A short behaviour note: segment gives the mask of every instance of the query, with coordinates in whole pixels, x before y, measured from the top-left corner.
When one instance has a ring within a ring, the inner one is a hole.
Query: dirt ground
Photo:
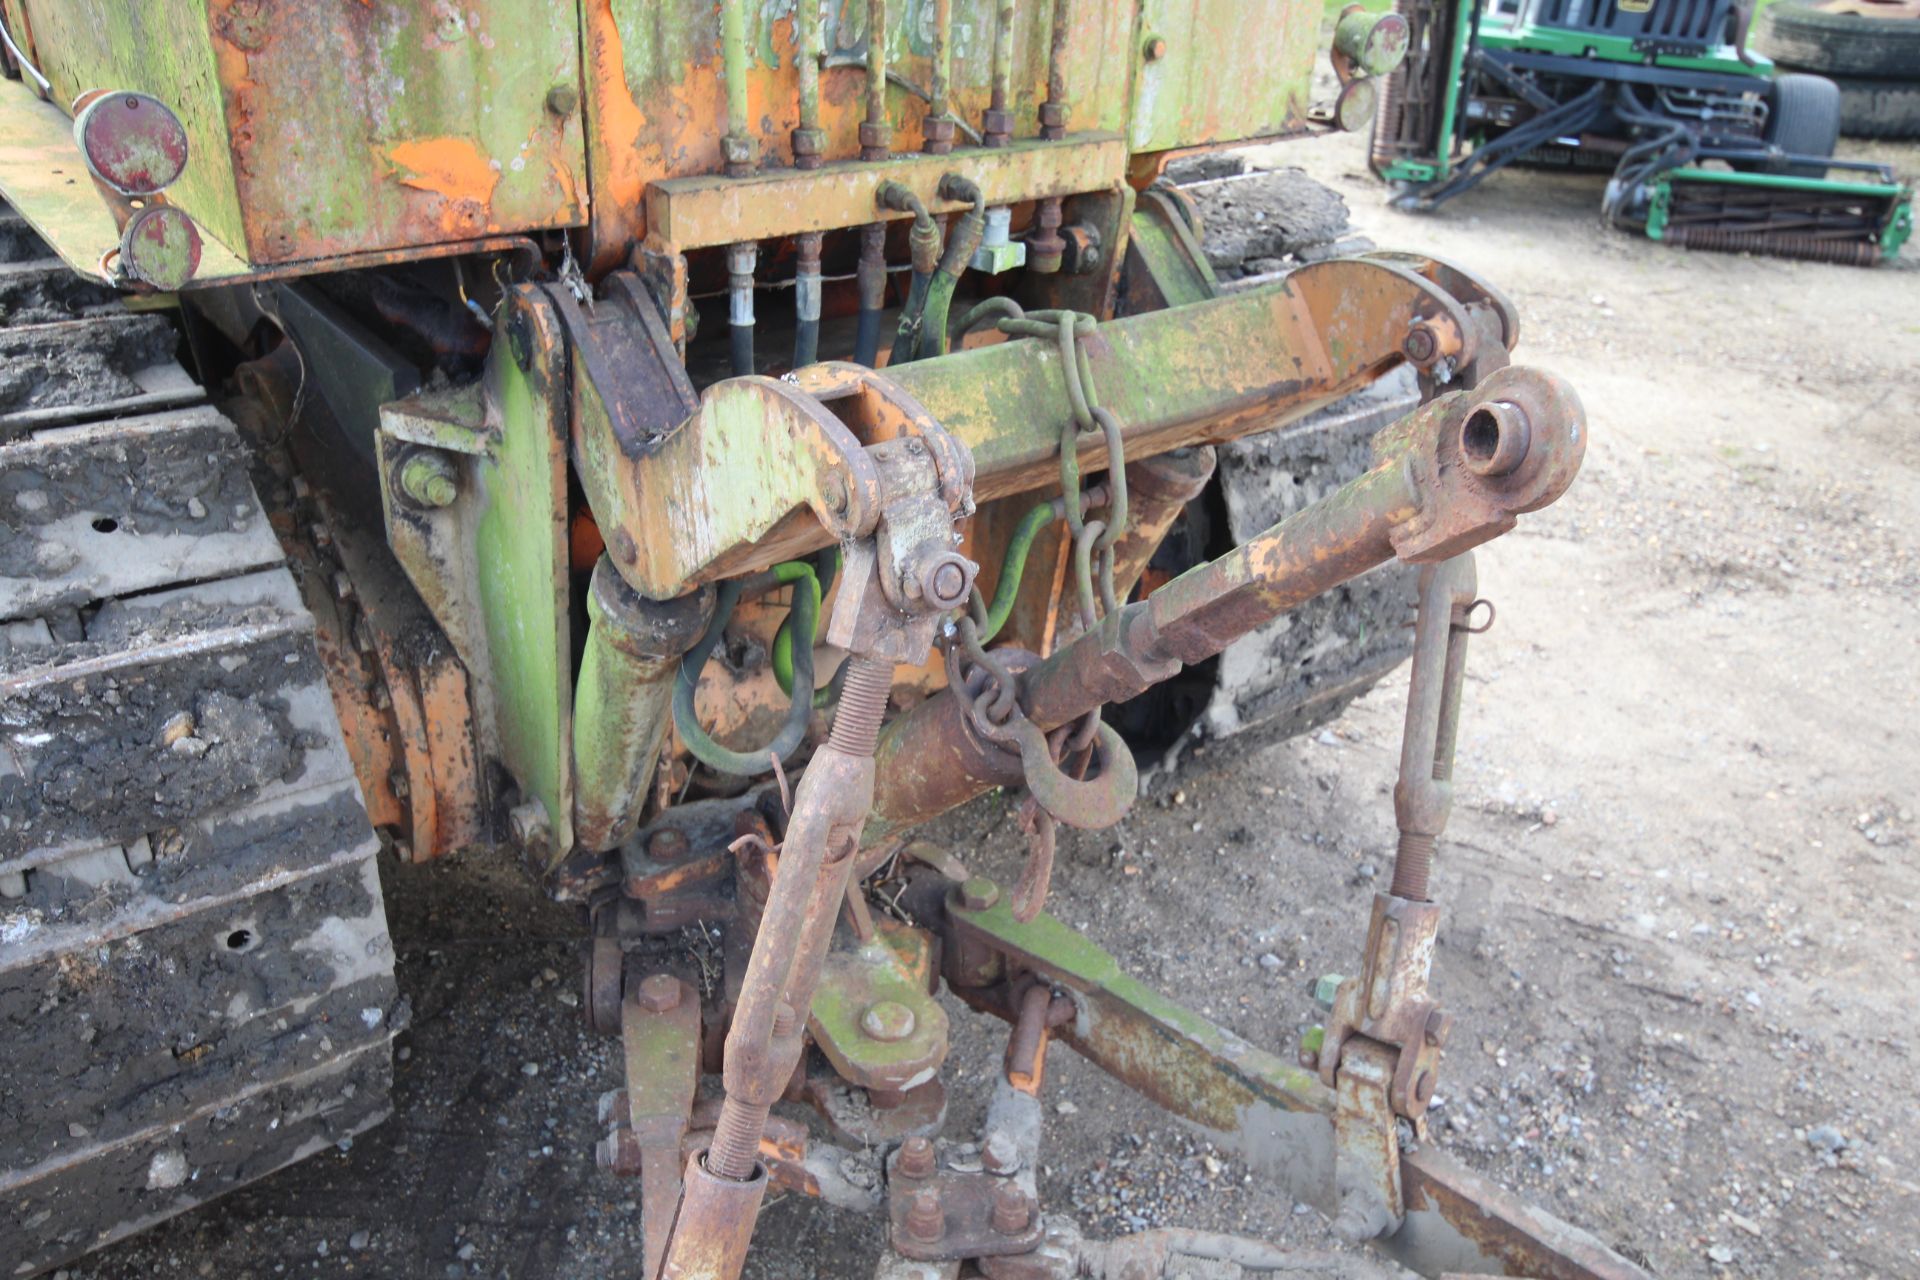
[[[1875,270],[1677,252],[1597,226],[1599,180],[1533,173],[1502,175],[1432,217],[1390,212],[1354,137],[1262,151],[1261,163],[1299,164],[1344,195],[1358,227],[1382,246],[1437,252],[1476,269],[1511,292],[1525,319],[1519,357],[1569,377],[1592,417],[1586,469],[1569,496],[1479,554],[1481,591],[1498,605],[1497,625],[1473,643],[1452,826],[1439,855],[1435,895],[1447,908],[1434,981],[1459,1020],[1435,1112],[1437,1139],[1457,1155],[1668,1277],[1920,1275],[1920,1138],[1912,1131],[1920,946],[1910,922],[1920,896],[1920,612],[1920,258]],[[619,1277],[637,1274],[637,1189],[594,1170],[595,1097],[620,1083],[615,1053],[580,1025],[574,920],[530,894],[516,870],[476,859],[419,869],[382,861],[412,1028],[401,1038],[395,1118],[361,1139],[71,1268],[68,1279],[317,1276]],[[1403,677],[1366,696],[1324,732],[1273,747],[1198,750],[1118,830],[1065,837],[1052,907],[1141,975],[1253,1041],[1284,1051],[1315,1017],[1311,979],[1354,966],[1370,896],[1391,865],[1391,802]],[[1044,1199],[1100,1234],[1165,1223],[1221,1226],[1308,1246],[1328,1243],[1321,1216],[1278,1195],[1231,1157],[1057,1048],[1050,1063]],[[880,1232],[872,1222],[787,1198],[764,1214],[755,1277],[866,1276]],[[957,1008],[950,1135],[976,1124],[1004,1032]],[[1011,815],[993,798],[950,818],[940,834],[994,875],[1012,876],[1021,846]],[[1920,147],[1881,150],[1913,175]]]

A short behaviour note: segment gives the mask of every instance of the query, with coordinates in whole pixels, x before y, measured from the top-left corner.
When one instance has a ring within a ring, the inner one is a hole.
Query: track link
[[[71,275],[0,205],[0,1204],[0,1255],[6,1276],[32,1276],[353,1136],[386,1116],[391,1082],[390,1038],[403,1020],[375,860],[377,848],[316,650],[314,626],[251,481],[247,446],[174,359],[175,330],[163,316],[137,314]]]

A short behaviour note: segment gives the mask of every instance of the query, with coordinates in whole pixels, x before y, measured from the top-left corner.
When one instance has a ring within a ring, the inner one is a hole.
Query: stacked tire
[[[1883,8],[1889,16],[1867,16],[1851,11],[1831,12],[1824,5],[1803,0],[1783,0],[1767,8],[1756,47],[1784,68],[1817,73],[1834,81],[1840,88],[1841,132],[1848,137],[1880,139],[1920,139],[1920,5],[1897,3],[1854,5],[1847,8]]]

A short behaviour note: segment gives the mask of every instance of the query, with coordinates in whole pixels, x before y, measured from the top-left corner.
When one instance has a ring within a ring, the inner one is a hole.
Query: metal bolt
[[[403,493],[417,504],[432,508],[445,508],[458,497],[458,474],[453,460],[439,450],[421,449],[413,452],[401,463],[400,486]]]
[[[1032,1220],[1032,1206],[1025,1192],[1015,1182],[1007,1181],[999,1184],[995,1189],[991,1217],[991,1225],[996,1232],[1005,1235],[1016,1235],[1026,1230]]]
[[[1016,1143],[1010,1136],[1002,1132],[995,1132],[988,1137],[982,1149],[982,1166],[988,1173],[1001,1176],[1009,1176],[1017,1172],[1021,1162]]]
[[[935,1170],[935,1151],[932,1141],[923,1136],[915,1136],[905,1140],[900,1147],[895,1167],[896,1174],[911,1178],[922,1178],[930,1176]]]
[[[881,1042],[895,1042],[905,1039],[913,1034],[916,1024],[915,1013],[905,1005],[895,1001],[880,1001],[867,1008],[861,1017],[861,1029],[868,1037]]]
[[[648,855],[659,862],[677,862],[687,857],[690,850],[690,841],[684,832],[675,828],[664,828],[651,834],[647,843]]]
[[[974,565],[964,557],[950,551],[941,551],[922,556],[913,584],[921,597],[940,609],[954,608],[965,601],[972,583]]]
[[[640,1175],[642,1162],[641,1144],[630,1128],[620,1128],[611,1132],[595,1146],[595,1156],[597,1167],[619,1176],[630,1177]]]
[[[1424,1031],[1424,1037],[1427,1044],[1436,1048],[1444,1047],[1450,1035],[1454,1020],[1453,1015],[1435,1007],[1429,1014]]]
[[[837,514],[845,513],[849,504],[849,495],[846,480],[837,473],[830,473],[825,479],[823,496],[829,509]]]
[[[1410,361],[1423,365],[1433,360],[1438,353],[1438,338],[1431,326],[1423,321],[1415,323],[1403,340],[1403,352]]]
[[[1339,987],[1346,980],[1342,974],[1328,974],[1321,977],[1316,981],[1313,991],[1313,1000],[1324,1009],[1331,1010],[1336,999]]]
[[[1154,37],[1149,39],[1144,48],[1145,59],[1150,62],[1157,61],[1165,57],[1168,51],[1168,43],[1164,38]]]
[[[944,1212],[940,1195],[937,1189],[929,1187],[917,1191],[910,1202],[906,1220],[907,1230],[913,1238],[929,1243],[940,1240],[945,1232]]]
[[[973,877],[964,882],[959,889],[960,905],[969,910],[983,910],[990,909],[998,902],[1000,895],[999,887],[990,880],[983,877]]]
[[[579,92],[576,86],[564,83],[553,86],[546,95],[545,104],[548,111],[557,116],[564,118],[571,116],[578,107],[579,99]]]
[[[682,999],[682,987],[679,981],[669,974],[660,973],[649,976],[640,983],[636,995],[636,1003],[643,1009],[652,1013],[665,1013],[678,1007]]]

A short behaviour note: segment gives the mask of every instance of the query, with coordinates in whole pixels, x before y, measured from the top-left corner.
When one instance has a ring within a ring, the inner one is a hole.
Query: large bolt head
[[[942,610],[955,608],[966,601],[972,585],[977,566],[959,554],[949,551],[941,551],[924,557],[918,568],[917,581],[921,597],[937,608]]]
[[[1409,330],[1403,340],[1402,351],[1410,361],[1423,366],[1436,358],[1439,351],[1438,337],[1432,326],[1425,321],[1418,321]]]
[[[1430,1011],[1424,1030],[1424,1037],[1428,1045],[1438,1048],[1444,1047],[1450,1036],[1454,1021],[1453,1015],[1441,1009],[1436,1008]]]
[[[972,877],[963,883],[958,891],[960,903],[964,908],[971,910],[985,910],[991,908],[998,902],[1000,895],[999,887],[992,881],[983,877]]]
[[[674,828],[664,828],[650,834],[647,844],[648,855],[657,861],[668,862],[677,862],[687,857],[691,845],[684,832]]]
[[[866,1009],[861,1018],[861,1028],[864,1034],[875,1040],[888,1043],[903,1040],[912,1035],[917,1023],[913,1011],[897,1001],[880,1001]]]
[[[652,974],[640,983],[636,995],[636,1001],[641,1008],[651,1013],[665,1013],[679,1006],[683,996],[682,987],[679,981],[670,974]]]
[[[982,1149],[982,1166],[989,1173],[1001,1176],[1008,1176],[1017,1172],[1021,1163],[1017,1145],[1009,1134],[996,1132],[988,1137]]]
[[[640,1175],[642,1162],[641,1144],[630,1128],[620,1128],[612,1131],[596,1145],[595,1154],[597,1167],[619,1176],[631,1177]]]

